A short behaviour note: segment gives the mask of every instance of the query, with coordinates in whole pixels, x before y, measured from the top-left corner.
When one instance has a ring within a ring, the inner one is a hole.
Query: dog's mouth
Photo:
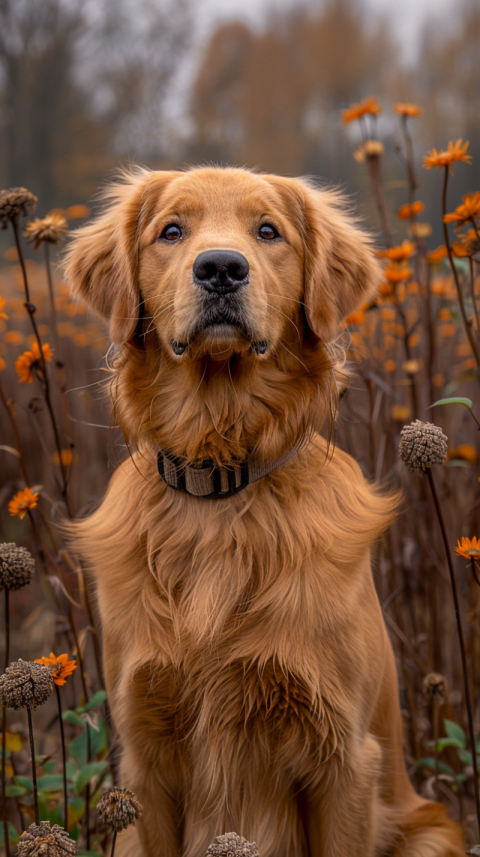
[[[268,341],[264,339],[259,339],[245,315],[243,308],[235,301],[222,296],[210,301],[204,301],[198,321],[188,336],[185,341],[172,340],[171,345],[173,353],[177,356],[182,356],[193,349],[197,351],[209,352],[212,347],[214,354],[220,347],[222,354],[225,349],[235,353],[251,351],[256,354],[261,355],[265,354],[268,349]]]

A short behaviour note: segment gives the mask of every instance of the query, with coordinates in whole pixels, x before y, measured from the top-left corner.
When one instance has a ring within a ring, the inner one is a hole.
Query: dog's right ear
[[[96,219],[73,233],[64,261],[64,268],[67,281],[71,286],[73,294],[85,301],[98,315],[109,322],[112,341],[120,345],[133,337],[137,327],[142,300],[138,284],[138,270],[141,230],[153,213],[152,206],[165,187],[177,173],[171,172],[153,172],[143,169],[122,172],[121,180],[112,184],[104,194],[105,208]]]

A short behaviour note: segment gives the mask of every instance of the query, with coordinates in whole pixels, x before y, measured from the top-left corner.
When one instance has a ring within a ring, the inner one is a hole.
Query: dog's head
[[[110,324],[112,341],[124,347],[124,367],[133,361],[138,386],[150,378],[150,401],[163,376],[174,377],[185,395],[197,393],[199,379],[208,384],[211,363],[228,371],[229,381],[249,376],[241,393],[259,396],[254,377],[262,378],[264,399],[269,368],[273,396],[279,370],[313,376],[313,364],[327,367],[326,344],[337,335],[339,323],[372,293],[378,285],[379,271],[369,240],[346,211],[342,198],[334,192],[314,189],[304,181],[251,173],[241,169],[202,168],[185,172],[136,170],[128,173],[107,192],[105,213],[73,235],[65,266],[74,291]],[[231,428],[239,444],[238,430],[233,431],[235,409],[222,403],[216,410],[230,413],[214,430],[223,434]],[[153,426],[151,415],[137,414],[136,419]],[[186,408],[179,393],[177,416]],[[158,439],[161,432],[158,420],[153,432]],[[232,383],[232,396],[238,396],[239,386]]]

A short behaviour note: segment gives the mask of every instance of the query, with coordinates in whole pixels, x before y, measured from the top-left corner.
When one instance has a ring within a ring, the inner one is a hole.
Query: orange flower
[[[445,245],[441,245],[434,250],[430,251],[427,255],[427,260],[429,264],[436,264],[448,256],[447,249]]]
[[[23,491],[19,491],[8,504],[8,511],[11,516],[17,516],[21,519],[23,519],[28,511],[36,507],[38,503],[39,493],[33,493],[29,487],[26,487]]]
[[[471,163],[472,157],[466,153],[469,145],[469,141],[463,143],[462,138],[459,138],[454,145],[450,140],[447,150],[440,150],[432,149],[424,158],[423,168],[430,169],[436,167],[441,169],[447,165],[451,172],[451,166],[454,162],[463,161],[467,163]]]
[[[9,316],[4,312],[3,308],[5,305],[5,299],[0,297],[0,318],[3,319],[8,319]]]
[[[365,312],[358,310],[345,318],[344,323],[345,326],[355,325],[359,325],[363,323],[365,319]]]
[[[400,207],[397,213],[398,219],[409,219],[414,216],[415,216],[423,211],[425,207],[424,203],[420,201],[416,201],[411,204],[405,204]]]
[[[343,124],[347,124],[368,114],[373,115],[377,115],[381,113],[382,109],[375,98],[363,99],[360,104],[354,104],[348,109],[343,111]]]
[[[380,250],[376,251],[377,256],[388,259],[395,262],[402,262],[408,260],[415,250],[415,243],[405,240],[402,244],[385,250]]]
[[[417,117],[423,115],[423,108],[411,103],[396,103],[392,105],[394,110],[403,117]]]
[[[54,683],[59,686],[62,686],[66,684],[66,680],[77,667],[75,659],[70,661],[67,653],[56,656],[51,652],[49,657],[43,657],[34,661],[36,663],[52,667],[51,668],[54,679]]]
[[[456,257],[466,257],[474,255],[480,248],[480,243],[477,239],[476,234],[474,230],[470,230],[466,233],[459,236],[460,240],[453,242],[452,249],[453,255]]]
[[[15,368],[19,377],[19,381],[23,383],[32,383],[33,379],[33,367],[39,364],[40,358],[40,351],[37,343],[35,340],[30,351],[26,351],[15,361]],[[45,343],[42,347],[42,351],[45,361],[50,362],[52,358],[53,354],[49,344]]]
[[[475,219],[480,217],[480,191],[473,194],[468,194],[463,197],[463,202],[456,208],[454,212],[445,214],[442,220],[446,223],[457,222],[456,229],[461,228],[462,225]]]
[[[385,269],[384,274],[385,278],[392,284],[397,284],[405,280],[408,280],[411,276],[411,269],[407,267],[401,268],[389,267]]]
[[[52,461],[59,466],[60,462],[65,466],[71,465],[73,459],[73,454],[71,449],[62,449],[59,457],[58,451],[55,451],[52,456]]]
[[[457,447],[449,450],[447,457],[449,460],[454,459],[459,459],[467,462],[472,464],[476,463],[478,457],[477,452],[474,446],[470,444],[461,444]]]
[[[457,540],[457,546],[455,549],[455,553],[467,559],[480,559],[480,543],[475,536],[471,540],[465,537],[462,537],[461,542]]]

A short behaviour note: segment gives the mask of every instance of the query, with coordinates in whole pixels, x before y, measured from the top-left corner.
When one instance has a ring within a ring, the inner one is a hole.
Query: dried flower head
[[[70,837],[65,829],[56,824],[51,827],[49,821],[42,821],[39,825],[31,824],[25,832],[19,837],[17,853],[19,857],[68,857],[68,855],[75,855],[77,850],[77,843]]]
[[[54,685],[54,680],[51,670],[46,666],[19,659],[11,664],[0,678],[0,700],[3,705],[17,710],[27,706],[34,709],[45,703],[52,692]]]
[[[259,857],[259,852],[256,843],[248,841],[234,832],[230,832],[217,836],[209,846],[206,853],[208,857]]]
[[[52,211],[43,218],[36,218],[27,224],[24,233],[25,238],[30,242],[34,244],[34,250],[37,251],[43,242],[50,243],[56,245],[65,237],[67,230],[67,222],[64,216],[60,213],[56,211]]]
[[[38,200],[39,199],[23,187],[7,189],[0,191],[0,225],[2,229],[7,228],[9,222],[16,219],[20,215],[26,216],[30,211],[34,209]]]
[[[67,652],[56,657],[52,651],[49,657],[43,657],[39,659],[35,659],[35,663],[42,664],[49,667],[51,669],[55,685],[62,686],[66,684],[66,680],[73,672],[77,667],[75,659],[69,660]]]
[[[8,511],[11,516],[17,516],[21,519],[23,519],[29,510],[35,509],[38,503],[39,494],[38,492],[34,492],[27,486],[23,491],[21,490],[11,499],[8,505]]]
[[[97,806],[98,820],[101,825],[108,826],[115,831],[120,831],[135,823],[136,819],[140,817],[142,812],[142,806],[132,791],[125,789],[113,787],[107,790],[103,795]]]
[[[404,427],[401,432],[401,439],[399,447],[399,456],[412,472],[416,470],[425,472],[434,464],[443,464],[448,454],[448,439],[440,428],[431,423],[421,421],[417,419],[409,425]]]
[[[19,589],[29,584],[32,579],[35,569],[35,560],[28,550],[13,543],[4,543],[0,545],[0,590],[4,589],[15,590]]]
[[[430,705],[434,700],[440,705],[444,704],[447,692],[447,682],[445,677],[438,673],[430,673],[423,679],[423,692],[425,700]]]

